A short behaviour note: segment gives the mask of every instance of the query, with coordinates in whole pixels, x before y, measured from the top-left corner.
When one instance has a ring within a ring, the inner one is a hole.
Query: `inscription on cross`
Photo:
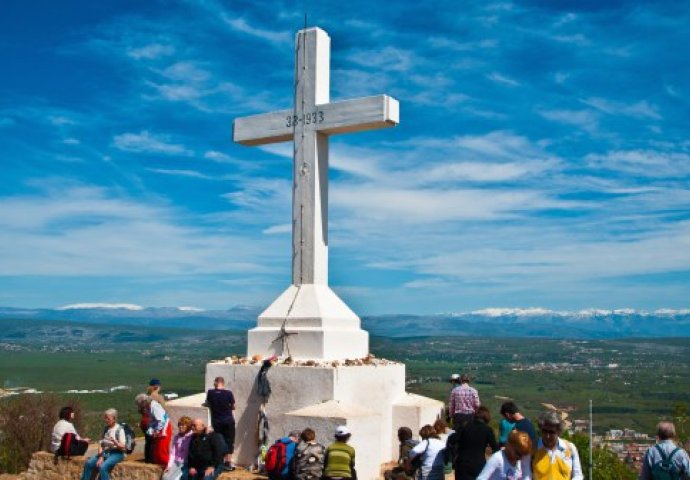
[[[233,140],[243,145],[256,146],[292,140],[294,144],[292,234],[292,284],[298,286],[305,284],[328,285],[328,141],[330,135],[391,127],[399,124],[399,105],[397,100],[385,95],[374,96],[330,103],[330,38],[326,32],[318,28],[310,28],[297,32],[295,54],[296,63],[294,108],[234,119]]]

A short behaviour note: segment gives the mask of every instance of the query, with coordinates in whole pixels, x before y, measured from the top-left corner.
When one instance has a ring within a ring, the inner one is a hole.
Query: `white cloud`
[[[270,265],[266,257],[272,257],[275,250],[265,242],[258,242],[248,234],[204,226],[200,217],[190,227],[179,222],[186,214],[161,204],[148,203],[118,196],[108,190],[60,182],[46,188],[38,195],[0,197],[0,242],[4,247],[0,252],[0,275],[88,276],[93,275],[140,277],[159,275],[187,275],[247,272],[259,273],[269,271],[262,264]]]
[[[81,143],[78,139],[71,137],[63,139],[62,143],[66,144],[67,145],[78,145]]]
[[[642,119],[646,118],[650,119],[659,120],[662,118],[658,111],[658,107],[644,100],[631,104],[613,101],[597,97],[585,98],[581,102],[605,113],[613,115],[619,115]]]
[[[286,224],[274,225],[270,227],[263,230],[262,233],[269,235],[275,234],[279,234],[290,233],[292,230],[292,224]]]
[[[598,121],[599,119],[597,113],[591,110],[538,110],[538,113],[544,118],[561,123],[577,126],[588,132],[595,132],[598,127]]]
[[[410,70],[416,63],[413,53],[410,51],[389,46],[378,49],[368,50],[356,50],[350,53],[347,57],[349,61],[358,65],[377,70],[403,72]]]
[[[156,43],[152,43],[141,47],[135,48],[131,48],[127,51],[127,55],[135,59],[154,59],[171,55],[175,53],[175,49],[172,45]]]
[[[190,156],[194,153],[183,145],[171,143],[168,135],[155,135],[145,130],[138,133],[127,133],[115,136],[113,140],[114,147],[124,151],[139,153],[157,153],[169,155],[175,155]]]
[[[220,163],[228,163],[232,160],[230,156],[221,152],[215,151],[206,151],[204,154],[204,158]]]
[[[272,43],[292,43],[293,36],[289,32],[283,31],[273,31],[252,26],[243,18],[231,18],[226,14],[222,14],[222,17],[226,24],[230,26],[234,30],[238,32],[247,34],[251,36],[266,40]]]
[[[221,178],[218,178],[204,174],[200,172],[192,170],[164,169],[147,168],[147,171],[151,171],[151,172],[174,176],[179,176],[209,180],[221,180]]]
[[[520,83],[515,80],[503,75],[496,72],[493,72],[485,77],[494,82],[512,87],[520,86]]]
[[[684,177],[690,175],[690,154],[683,152],[672,152],[653,150],[616,150],[601,154],[588,154],[585,159],[591,168],[613,170],[645,177]]]

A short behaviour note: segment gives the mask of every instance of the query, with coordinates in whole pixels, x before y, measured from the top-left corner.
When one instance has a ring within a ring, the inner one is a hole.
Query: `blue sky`
[[[591,308],[687,308],[690,284],[690,3],[679,1],[374,2],[140,1],[57,2],[8,0],[0,17],[0,165],[0,306],[45,307],[90,302],[209,308],[269,304],[290,282],[291,145],[249,148],[231,142],[231,124],[234,117],[292,107],[294,35],[308,10],[309,26],[320,26],[331,35],[331,100],[387,93],[401,101],[401,123],[397,128],[331,138],[330,259],[331,286],[360,314],[467,311],[489,307],[540,307],[564,310]]]

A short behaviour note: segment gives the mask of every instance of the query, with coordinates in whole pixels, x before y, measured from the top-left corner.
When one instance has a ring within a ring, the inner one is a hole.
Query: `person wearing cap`
[[[214,379],[214,388],[207,391],[206,400],[204,404],[209,408],[211,415],[211,422],[213,430],[222,436],[225,441],[227,448],[227,452],[224,457],[224,470],[229,471],[235,470],[232,460],[232,455],[234,451],[235,431],[235,421],[233,411],[235,408],[235,399],[233,393],[229,389],[225,389],[225,382],[224,378],[219,376]]]
[[[156,401],[164,408],[166,402],[164,397],[161,393],[161,381],[157,378],[152,378],[149,383],[149,385],[147,388],[147,395],[151,397],[152,399]]]
[[[337,427],[335,433],[335,441],[328,447],[326,451],[324,473],[324,479],[329,480],[356,479],[355,462],[355,449],[347,443],[351,436],[351,433],[347,427],[343,425]]]
[[[449,402],[449,414],[452,419],[454,430],[458,431],[465,425],[472,420],[475,413],[481,404],[477,390],[469,385],[470,377],[466,374],[461,374],[457,383],[451,392]]]

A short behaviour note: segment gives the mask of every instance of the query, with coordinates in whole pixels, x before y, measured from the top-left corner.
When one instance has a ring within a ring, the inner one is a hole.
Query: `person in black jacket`
[[[473,419],[460,430],[450,435],[447,441],[447,449],[451,453],[455,475],[455,480],[474,480],[482,470],[486,462],[485,452],[488,445],[494,453],[499,449],[492,427],[488,425],[491,419],[490,411],[482,405],[477,411]]]
[[[208,433],[203,419],[195,419],[192,424],[192,438],[189,446],[188,459],[188,480],[212,480],[216,478],[222,470],[226,447],[221,436],[214,432]]]

